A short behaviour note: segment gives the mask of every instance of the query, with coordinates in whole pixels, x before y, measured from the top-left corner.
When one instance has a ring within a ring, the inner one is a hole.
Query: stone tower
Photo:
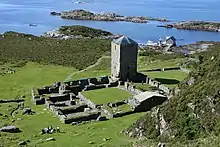
[[[111,76],[112,80],[118,80],[122,81],[133,80],[137,74],[137,61],[138,49],[138,45],[136,42],[129,38],[125,36],[122,36],[121,38],[115,39],[111,42]]]

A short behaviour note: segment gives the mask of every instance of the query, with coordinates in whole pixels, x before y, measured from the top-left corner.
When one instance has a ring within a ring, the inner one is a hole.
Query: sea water
[[[159,38],[172,35],[176,37],[178,41],[178,44],[183,44],[194,43],[197,41],[220,41],[220,33],[214,32],[208,32],[194,31],[160,28],[156,26],[164,23],[161,22],[151,21],[145,24],[141,24],[125,22],[112,22],[88,21],[64,20],[57,16],[51,16],[50,11],[67,11],[73,9],[83,9],[98,13],[103,12],[115,12],[127,16],[148,16],[160,18],[166,18],[174,22],[181,21],[197,20],[212,21],[220,21],[219,13],[220,14],[219,4],[220,6],[220,0],[134,0],[85,0],[80,0],[86,3],[74,3],[78,0],[59,0],[61,1],[53,0],[0,0],[0,32],[14,31],[38,35],[42,35],[44,32],[53,30],[63,25],[83,25],[91,27],[103,29],[117,34],[118,33],[124,34],[141,43],[146,43],[148,40],[157,41]],[[29,24],[35,24],[38,26],[29,26]]]

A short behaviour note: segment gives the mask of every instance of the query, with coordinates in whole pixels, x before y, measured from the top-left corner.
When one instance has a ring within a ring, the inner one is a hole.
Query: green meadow
[[[96,104],[106,104],[110,102],[115,102],[128,99],[131,95],[132,94],[130,94],[126,91],[116,88],[107,88],[105,89],[101,89],[97,90],[87,91],[83,92],[83,95],[88,98],[93,102]]]
[[[31,103],[31,89],[53,84],[54,82],[84,78],[95,77],[110,75],[110,57],[104,57],[109,54],[110,48],[110,40],[85,39],[65,40],[47,39],[30,35],[20,34],[12,32],[5,33],[5,38],[0,40],[0,99],[14,99],[24,97],[25,100],[24,107],[30,107],[37,113],[33,115],[21,115],[22,110],[18,110],[11,114],[18,104],[14,103],[6,104],[0,104],[0,127],[11,125],[15,125],[23,131],[15,134],[7,133],[0,133],[0,146],[9,147],[17,147],[19,142],[25,140],[30,140],[29,146],[48,147],[59,147],[63,146],[68,147],[101,147],[103,146],[108,147],[131,146],[132,143],[138,141],[122,134],[121,131],[133,124],[137,119],[144,115],[144,113],[138,113],[129,115],[119,118],[117,118],[102,122],[94,122],[77,126],[62,124],[59,119],[46,109],[45,105],[37,106]],[[158,58],[163,55],[140,56],[138,64],[140,70],[159,68],[163,66],[170,67],[175,67],[182,62],[182,58],[172,58],[172,56],[164,58]],[[112,102],[119,100],[123,100],[128,98],[130,94],[118,89],[110,88],[103,90],[97,90],[85,93],[91,100],[98,104]],[[180,71],[168,71],[164,72],[148,72],[143,74],[148,74],[151,78],[166,79],[176,81],[182,81],[187,75]],[[59,126],[61,130],[61,133],[48,134],[44,135],[40,135],[42,129],[50,125],[54,127]],[[16,73],[4,73],[7,67],[14,69]],[[54,137],[56,141],[45,142],[45,138]],[[152,89],[147,85],[143,87],[141,84],[136,86],[148,90]],[[163,83],[171,87],[178,85],[173,82],[174,83]],[[120,109],[128,110],[126,104]],[[102,59],[98,60],[101,56]]]

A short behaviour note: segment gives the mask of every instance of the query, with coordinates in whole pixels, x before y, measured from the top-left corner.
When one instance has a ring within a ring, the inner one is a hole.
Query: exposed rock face
[[[84,20],[88,20],[105,21],[124,21],[136,23],[147,23],[147,20],[156,21],[158,21],[167,22],[168,20],[164,18],[160,18],[146,17],[128,16],[122,16],[115,13],[97,13],[97,14],[87,11],[79,9],[80,10],[64,11],[60,13],[58,12],[51,12],[51,15],[57,15],[64,19]]]
[[[0,128],[0,132],[5,132],[14,133],[18,133],[22,131],[20,129],[16,127],[11,125],[12,126],[8,126]]]
[[[31,141],[29,140],[25,140],[27,141],[22,141],[18,143],[18,146],[27,146],[27,144]]]
[[[160,134],[166,136],[170,136],[169,124],[168,124],[164,118],[165,117],[161,114],[159,114],[159,122],[160,130]]]

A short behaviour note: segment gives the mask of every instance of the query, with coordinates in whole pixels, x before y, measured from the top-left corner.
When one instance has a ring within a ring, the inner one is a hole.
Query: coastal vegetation
[[[197,54],[193,57],[197,57],[200,62],[194,68],[195,70],[191,72],[187,79],[180,83],[178,87],[179,91],[169,102],[162,105],[158,107],[159,109],[158,114],[153,110],[140,119],[135,123],[128,129],[128,134],[132,132],[132,135],[138,137],[142,134],[147,138],[153,139],[157,141],[165,142],[170,145],[173,146],[192,144],[195,146],[203,146],[207,145],[208,139],[215,138],[215,139],[219,138],[219,102],[220,92],[219,94],[220,87],[220,83],[218,75],[220,75],[219,60],[220,56],[219,50],[220,46],[217,42],[209,51]],[[137,128],[144,128],[143,130],[136,131]],[[214,146],[217,144],[211,144]]]
[[[13,32],[7,32],[0,36],[0,61],[3,62],[13,61],[15,62],[23,60],[31,61],[40,63],[45,64],[53,64],[67,66],[74,67],[78,69],[82,69],[90,65],[95,63],[100,57],[104,55],[108,52],[110,52],[110,40],[93,38],[94,39],[78,38],[79,39],[64,40],[54,39],[42,37]]]
[[[25,140],[30,140],[29,146],[39,145],[42,146],[69,146],[69,144],[73,144],[77,146],[131,146],[137,139],[128,137],[120,132],[128,127],[139,118],[145,114],[139,113],[129,115],[119,118],[112,119],[108,121],[85,124],[77,126],[73,126],[61,124],[59,120],[48,111],[46,111],[44,106],[37,106],[31,103],[31,89],[44,86],[49,85],[55,82],[62,81],[70,76],[72,80],[89,77],[96,77],[104,75],[110,75],[110,57],[106,57],[97,62],[97,59],[104,55],[109,55],[110,47],[110,40],[98,39],[75,39],[63,40],[40,37],[12,32],[8,32],[0,36],[0,49],[1,53],[0,58],[2,70],[5,74],[5,69],[10,68],[15,70],[15,73],[0,75],[0,95],[1,99],[17,99],[23,97],[25,100],[24,106],[32,109],[36,114],[27,116],[22,114],[21,110],[16,111],[12,117],[10,113],[18,104],[1,104],[0,111],[0,118],[1,120],[0,127],[13,124],[20,128],[23,132],[16,134],[0,133],[0,145],[5,146],[17,146],[18,142]],[[139,55],[138,63],[143,71],[145,69],[160,68],[162,63],[164,66],[171,67],[179,64],[185,59],[184,56],[174,54],[170,55],[164,55],[160,53],[144,51]],[[122,92],[118,89],[111,88],[106,91],[92,91],[88,94],[91,99],[95,99],[97,103],[109,102],[111,100],[120,100],[117,96],[124,99],[131,95],[126,92]],[[181,81],[186,75],[180,72],[170,71],[170,73],[162,72],[154,78],[160,78],[175,79]],[[50,125],[60,127],[61,133],[41,135],[39,134],[42,128],[48,127]],[[146,87],[137,84],[138,89],[149,90],[154,89],[147,85]],[[51,137],[57,138],[55,142],[46,142],[45,139]],[[127,105],[119,109],[128,110]],[[147,144],[155,145],[150,139]],[[55,62],[51,62],[52,58],[57,58]],[[94,93],[98,94],[99,96],[95,98]],[[177,77],[172,77],[174,73]],[[63,55],[67,55],[67,58]]]
[[[92,38],[96,37],[109,36],[113,35],[113,34],[107,31],[106,31],[99,29],[90,28],[85,26],[62,26],[58,29],[59,33],[67,35],[81,36],[84,37],[92,37]]]

